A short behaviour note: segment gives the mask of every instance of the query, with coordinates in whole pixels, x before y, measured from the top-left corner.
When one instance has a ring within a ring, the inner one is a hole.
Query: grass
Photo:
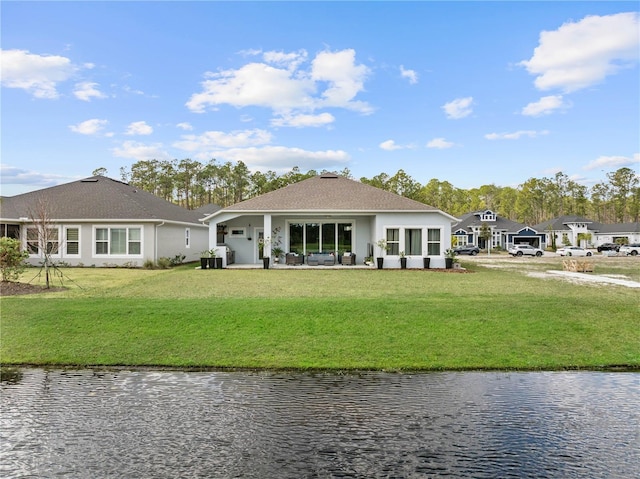
[[[524,269],[561,269],[561,260],[506,259],[502,268],[490,267],[477,258],[461,261],[473,274],[460,274],[418,270],[194,270],[192,265],[161,271],[113,269],[64,269],[66,291],[1,298],[0,361],[5,364],[62,365],[85,366],[106,365],[186,367],[364,369],[395,370],[522,369],[601,368],[616,366],[640,368],[640,328],[638,290],[619,286],[578,285],[563,281],[528,277]],[[634,275],[639,261],[632,259],[597,266],[597,274],[612,269],[614,274]],[[27,281],[35,274],[32,270],[24,274]]]

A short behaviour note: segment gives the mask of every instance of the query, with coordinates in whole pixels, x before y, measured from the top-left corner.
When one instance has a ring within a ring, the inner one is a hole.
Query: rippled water
[[[412,478],[417,477],[534,478],[640,478],[640,374],[634,373],[562,372],[536,373],[436,373],[414,374],[359,373],[190,372],[58,370],[23,369],[2,378],[0,406],[0,476],[7,478],[29,477],[102,478],[330,478]]]

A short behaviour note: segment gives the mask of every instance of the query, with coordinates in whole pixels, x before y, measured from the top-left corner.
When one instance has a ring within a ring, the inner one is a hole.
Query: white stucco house
[[[188,210],[128,184],[102,176],[96,176],[32,192],[0,199],[0,235],[20,239],[30,255],[28,262],[34,265],[40,264],[46,247],[54,261],[74,266],[142,266],[147,259],[154,262],[163,257],[172,258],[178,255],[185,255],[185,261],[197,261],[201,251],[208,248],[209,239],[208,226],[199,221],[203,213]],[[47,244],[43,244],[33,219],[40,220],[43,209],[49,221]]]
[[[555,242],[558,247],[564,244],[593,248],[605,243],[613,243],[617,242],[628,243],[640,243],[640,222],[630,223],[604,224],[579,216],[561,216],[533,226],[536,230],[545,233],[545,246],[551,246],[555,237]]]
[[[368,257],[384,256],[384,268],[399,268],[401,252],[406,255],[408,268],[423,268],[423,257],[429,257],[432,268],[445,268],[445,252],[451,245],[451,225],[459,220],[441,210],[381,189],[331,173],[326,173],[247,200],[222,209],[201,219],[209,225],[209,248],[219,250],[219,256],[226,257],[224,250],[233,250],[236,264],[262,264],[263,257],[272,257],[272,250],[278,247],[304,264],[311,261],[313,255],[333,255],[338,263],[347,253],[360,265]],[[376,245],[380,239],[386,240],[388,251],[381,251]],[[284,253],[281,260],[286,261]]]

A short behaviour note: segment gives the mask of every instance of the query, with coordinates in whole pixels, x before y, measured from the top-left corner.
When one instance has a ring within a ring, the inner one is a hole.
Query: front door
[[[255,255],[255,259],[254,263],[259,263],[263,260],[264,240],[264,228],[255,228],[254,238],[256,238],[255,247],[256,245]]]

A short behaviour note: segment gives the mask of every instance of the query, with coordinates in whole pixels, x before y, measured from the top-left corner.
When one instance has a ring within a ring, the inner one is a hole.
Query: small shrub
[[[28,251],[21,251],[21,245],[19,240],[2,236],[0,239],[0,269],[3,282],[17,280],[19,276],[24,270],[26,266],[25,261],[29,256]]]
[[[168,269],[172,266],[171,259],[166,257],[162,257],[158,259],[157,264],[158,268],[163,269]]]
[[[186,258],[187,257],[183,254],[177,254],[177,255],[170,259],[170,265],[173,266],[181,265]]]
[[[143,264],[143,268],[149,270],[155,269],[155,264],[153,260],[150,259],[146,259]]]

